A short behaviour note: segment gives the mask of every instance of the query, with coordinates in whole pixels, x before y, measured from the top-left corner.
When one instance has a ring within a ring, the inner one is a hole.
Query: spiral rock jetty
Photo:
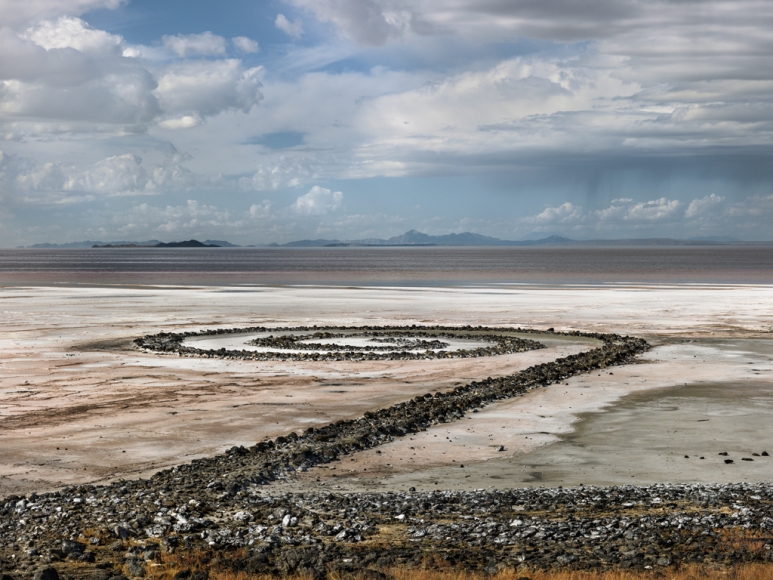
[[[147,576],[203,580],[216,571],[276,575],[305,574],[320,578],[332,571],[379,578],[393,566],[441,565],[492,572],[509,567],[593,569],[667,567],[689,562],[731,563],[768,559],[773,523],[773,487],[766,485],[667,485],[459,492],[332,493],[320,490],[308,493],[276,493],[270,483],[328,462],[464,416],[469,411],[597,369],[634,362],[636,356],[649,348],[644,340],[625,336],[572,332],[566,334],[601,340],[599,347],[505,376],[476,381],[443,393],[431,393],[348,420],[262,442],[250,447],[233,447],[223,454],[160,471],[148,479],[67,488],[50,493],[0,499],[0,573],[3,578],[54,580],[60,577],[106,580],[120,576],[139,578]],[[138,347],[193,356],[200,354],[179,350],[188,333],[155,335],[138,339]],[[411,327],[437,341],[444,330]],[[232,356],[229,352],[217,351],[204,356]],[[496,330],[474,328],[467,331],[482,334]]]
[[[536,332],[530,329],[510,328],[419,326],[309,327],[255,327],[205,330],[200,332],[164,333],[142,337],[134,341],[138,347],[158,352],[176,353],[180,356],[196,356],[265,361],[272,360],[336,360],[372,361],[377,360],[421,360],[439,358],[467,358],[511,354],[545,348],[540,342],[515,336]],[[247,344],[274,350],[266,351],[255,351],[243,349],[201,349],[183,343],[189,338],[210,336],[266,334],[270,335],[249,340]],[[491,346],[469,349],[443,350],[449,344],[442,342],[443,338],[458,338],[491,343]],[[361,346],[314,343],[310,340],[368,337],[375,345]],[[309,352],[285,352],[290,350],[313,351]]]

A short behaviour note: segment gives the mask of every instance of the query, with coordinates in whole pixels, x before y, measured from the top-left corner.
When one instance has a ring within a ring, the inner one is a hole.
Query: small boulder
[[[85,545],[75,541],[69,540],[63,540],[61,548],[62,553],[66,555],[77,554],[82,554],[85,550]]]
[[[43,568],[37,571],[33,576],[33,580],[59,580],[59,575],[56,569],[50,566],[49,567]]]
[[[140,563],[136,561],[129,561],[125,566],[125,570],[126,574],[130,577],[137,577],[141,578],[146,575],[146,571],[144,567]]]

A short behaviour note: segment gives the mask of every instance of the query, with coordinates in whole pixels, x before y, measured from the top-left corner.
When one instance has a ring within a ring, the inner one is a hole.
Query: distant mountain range
[[[355,246],[526,246],[570,243],[574,241],[560,236],[553,236],[536,240],[510,241],[468,232],[456,234],[438,235],[429,235],[413,229],[403,234],[386,239],[373,238],[356,240],[335,240],[323,239],[294,241],[284,244],[272,244],[273,247],[332,247]]]
[[[380,247],[411,246],[492,246],[515,247],[552,246],[627,246],[702,246],[700,245],[770,243],[772,242],[744,242],[726,237],[708,237],[688,239],[656,238],[598,240],[575,240],[557,235],[540,238],[531,233],[528,239],[516,241],[497,238],[469,232],[443,235],[429,235],[413,229],[403,234],[386,239],[372,238],[353,240],[323,239],[307,239],[281,244],[250,245],[245,247],[309,248],[318,247]],[[106,243],[98,241],[88,241],[60,244],[42,243],[26,247],[39,249],[72,248],[168,247],[202,248],[209,247],[234,248],[242,247],[223,240],[207,240],[203,242],[196,240],[164,243],[158,240],[138,241],[117,241]]]
[[[505,240],[469,232],[434,236],[415,230],[411,230],[403,234],[386,239],[376,238],[346,241],[325,239],[305,240],[295,241],[283,244],[270,244],[269,247],[340,247],[369,246],[492,246],[515,247],[548,246],[670,246],[693,245],[710,245],[728,243],[739,243],[739,241],[729,238],[706,238],[682,240],[667,238],[624,239],[604,240],[575,240],[558,235],[536,238],[532,233],[527,240]]]

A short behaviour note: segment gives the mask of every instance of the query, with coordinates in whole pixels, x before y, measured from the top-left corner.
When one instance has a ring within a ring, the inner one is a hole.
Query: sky
[[[249,245],[312,238],[355,239],[392,236],[414,229],[433,234],[470,231],[507,239],[561,235],[577,239],[728,237],[741,240],[773,240],[773,0],[49,0],[0,0],[0,247],[46,242],[217,239]]]

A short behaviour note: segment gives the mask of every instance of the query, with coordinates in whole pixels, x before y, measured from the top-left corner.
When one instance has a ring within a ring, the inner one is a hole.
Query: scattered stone
[[[33,580],[59,580],[59,575],[57,571],[54,567],[50,566],[39,570],[33,575]]]
[[[132,560],[126,563],[125,568],[126,574],[130,577],[136,577],[141,578],[145,577],[146,571],[144,567],[138,561]]]
[[[724,462],[726,464],[730,464],[734,463],[734,460],[730,459],[725,459]]]

